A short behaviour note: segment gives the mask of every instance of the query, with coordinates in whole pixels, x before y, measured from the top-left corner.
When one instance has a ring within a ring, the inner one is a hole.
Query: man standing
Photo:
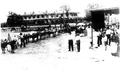
[[[97,40],[98,48],[102,43],[102,33],[100,32],[98,32]]]
[[[27,35],[25,34],[23,35],[24,41],[24,43],[27,44]]]
[[[105,47],[105,52],[107,49],[107,36],[105,34],[102,39]]]
[[[106,32],[107,40],[107,44],[110,45],[111,43],[111,37],[110,33],[111,35],[111,30],[109,28]]]
[[[74,37],[72,33],[70,31],[69,35],[70,34],[68,39],[68,43],[69,51],[72,51],[70,50],[74,51],[73,44],[73,37]]]
[[[80,52],[80,36],[78,35],[76,35],[76,39],[77,51]]]
[[[20,33],[20,37],[21,43],[20,48],[22,48],[23,44],[25,48],[25,43],[24,38],[22,33]]]
[[[9,43],[11,46],[11,53],[16,53],[14,52],[15,48],[15,45],[16,41],[15,40],[11,40]]]
[[[5,49],[8,43],[6,39],[5,40],[1,40],[1,45],[2,53],[5,54]]]

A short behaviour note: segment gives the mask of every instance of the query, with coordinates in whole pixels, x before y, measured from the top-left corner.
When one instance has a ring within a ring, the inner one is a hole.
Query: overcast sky
[[[37,11],[44,12],[47,10],[49,12],[56,10],[60,11],[58,10],[60,10],[60,6],[65,5],[65,4],[70,6],[72,12],[73,11],[79,12],[83,13],[89,3],[97,3],[103,6],[104,7],[120,7],[120,1],[118,0],[1,0],[0,3],[1,12],[0,13],[0,23],[3,22],[5,22],[7,18],[8,12],[10,11],[14,12],[18,14],[24,14],[24,12],[29,13],[34,11],[35,12],[39,12]]]

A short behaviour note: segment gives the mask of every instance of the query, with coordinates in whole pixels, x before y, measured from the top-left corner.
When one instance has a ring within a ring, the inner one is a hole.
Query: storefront
[[[108,15],[108,17],[113,14],[118,15],[119,13],[119,8],[117,7],[113,7],[115,8],[107,8],[93,9],[89,10],[91,11],[92,21],[91,35],[91,43],[93,48],[93,29],[96,31],[98,31],[105,28],[106,24],[105,26],[105,16]],[[107,19],[109,20],[109,18]],[[109,21],[107,22],[109,23]]]

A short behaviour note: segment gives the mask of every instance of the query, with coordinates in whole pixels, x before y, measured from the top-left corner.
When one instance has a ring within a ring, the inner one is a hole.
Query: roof
[[[35,14],[37,13],[31,14],[24,14],[21,16],[27,16],[34,15],[32,16],[37,15],[52,15],[57,14],[55,15],[59,14],[63,14],[63,12],[50,13],[49,12],[47,13],[41,13],[37,14],[39,13]],[[68,13],[78,14],[80,12],[70,12]]]
[[[118,7],[113,7],[111,8],[102,8],[94,9],[90,9],[91,12],[102,12],[110,14],[119,14],[119,10],[120,11]]]

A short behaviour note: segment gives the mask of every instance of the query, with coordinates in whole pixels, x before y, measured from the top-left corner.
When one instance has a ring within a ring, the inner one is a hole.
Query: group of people
[[[4,52],[5,54],[6,50],[12,53],[16,53],[15,52],[14,50],[18,48],[19,45],[20,48],[25,47],[26,47],[26,44],[30,42],[30,38],[32,38],[32,41],[34,41],[36,37],[36,40],[38,40],[40,35],[40,39],[42,35],[41,35],[38,33],[32,32],[34,33],[25,34],[21,33],[18,35],[14,35],[14,36],[12,39],[9,33],[8,36],[8,38],[4,40],[1,40],[1,49],[3,54]],[[105,45],[105,50],[107,50],[107,46],[109,45],[110,47],[112,41],[113,42],[119,42],[117,36],[118,32],[117,34],[117,30],[113,29],[112,30],[109,26],[108,28],[102,29],[98,31],[97,40],[97,47],[100,47],[101,45]],[[83,32],[80,31],[82,31],[82,30],[77,28],[76,31],[70,32],[72,31],[67,32],[69,33],[68,44],[68,49],[69,51],[73,51],[75,50],[79,52],[80,52],[80,50],[81,42],[80,37]],[[87,32],[84,32],[85,33],[87,34]],[[74,45],[75,43],[75,47]]]
[[[105,45],[105,50],[107,50],[107,46],[110,46],[111,44],[111,42],[117,42],[115,43],[119,42],[118,39],[120,39],[116,37],[118,37],[117,34],[118,34],[117,30],[109,28],[107,28],[103,30],[102,29],[99,31],[98,32],[97,39],[97,43],[98,47],[101,45]]]
[[[45,31],[32,31],[30,32],[20,32],[17,36],[15,33],[12,37],[12,35],[9,34],[11,33],[8,33],[8,37],[5,39],[1,39],[1,49],[3,54],[7,53],[5,52],[15,53],[15,49],[19,48],[18,47],[22,48],[23,46],[23,48],[27,46],[25,45],[30,42],[35,42],[42,38],[46,38],[46,36],[50,36],[52,33],[54,35],[56,33],[48,31],[47,32]]]
[[[19,35],[15,35],[12,37],[8,32],[8,38],[6,39],[1,39],[1,49],[3,54],[7,53],[5,52],[15,53],[15,49],[19,48],[17,47],[23,48],[21,47],[26,47],[26,45],[29,41],[29,38],[27,34],[20,33]]]
[[[75,49],[76,46],[76,50],[78,52],[80,52],[80,46],[81,42],[80,39],[80,35],[73,32],[71,32],[69,33],[68,44],[68,51],[74,51]],[[74,45],[75,43],[76,45],[75,47]]]

